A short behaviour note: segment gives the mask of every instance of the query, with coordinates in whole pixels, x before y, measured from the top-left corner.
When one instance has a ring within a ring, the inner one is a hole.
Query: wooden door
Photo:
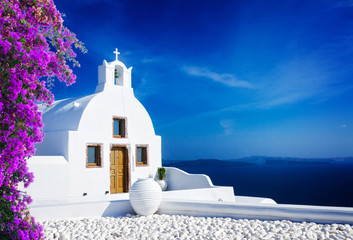
[[[111,151],[110,160],[110,192],[113,193],[118,193],[127,192],[127,187],[128,183],[127,179],[127,174],[128,170],[127,165],[126,149],[122,147],[113,147]]]

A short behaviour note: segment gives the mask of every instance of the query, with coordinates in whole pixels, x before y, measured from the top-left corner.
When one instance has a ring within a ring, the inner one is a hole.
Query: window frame
[[[102,168],[102,144],[87,144],[86,147],[86,168]],[[98,152],[96,149],[96,156],[95,156],[97,159],[96,163],[88,163],[88,148],[90,147],[95,147],[97,149],[98,147]]]
[[[127,134],[126,129],[126,120],[125,118],[117,117],[113,117],[112,126],[112,134],[113,138],[126,138]],[[120,135],[114,135],[114,121],[116,121],[116,120],[120,121],[119,127],[120,125],[119,131],[123,133]]]
[[[137,167],[148,166],[148,151],[149,153],[148,149],[148,145],[136,145],[135,152],[135,162]],[[146,150],[142,152],[145,152],[145,162],[141,161],[143,162],[138,162],[137,156],[137,152],[138,148],[141,148]]]

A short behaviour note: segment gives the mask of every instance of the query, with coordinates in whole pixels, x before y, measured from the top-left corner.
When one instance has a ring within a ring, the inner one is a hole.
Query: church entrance
[[[111,150],[110,159],[110,192],[111,194],[116,193],[128,192],[129,183],[128,168],[128,159],[127,150],[125,147],[117,146],[113,146]]]

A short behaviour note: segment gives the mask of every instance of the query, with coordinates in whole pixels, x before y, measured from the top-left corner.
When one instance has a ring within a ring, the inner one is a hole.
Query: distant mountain
[[[326,164],[345,163],[349,163],[353,164],[353,157],[339,158],[304,158],[282,157],[277,157],[255,156],[250,157],[235,159],[224,160],[212,159],[185,160],[163,160],[163,166],[184,167],[211,166],[217,167],[240,166],[266,165],[288,165],[311,164]]]
[[[260,164],[272,165],[277,164],[285,165],[304,164],[328,164],[333,162],[337,159],[334,158],[330,159],[326,159],[316,158],[318,159],[312,158],[304,158],[284,157],[276,157],[256,156],[251,156],[253,157],[249,157],[231,160],[233,161],[237,161],[250,162]]]
[[[183,161],[173,161],[167,162],[169,161],[163,161],[164,165],[164,166],[183,167],[196,167],[201,166],[205,167],[209,166],[216,167],[221,167],[240,166],[248,166],[257,165],[254,163],[249,162],[231,161],[212,159],[197,159],[199,160]]]
[[[268,165],[295,165],[312,164],[329,164],[332,162],[327,161],[323,161],[301,160],[293,160],[295,161],[289,160],[275,160],[269,159],[271,160],[266,160],[265,164]]]

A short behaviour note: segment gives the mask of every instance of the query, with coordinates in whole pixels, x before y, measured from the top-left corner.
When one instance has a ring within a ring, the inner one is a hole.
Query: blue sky
[[[57,99],[92,94],[97,84],[97,66],[102,64],[103,58],[110,62],[116,58],[112,51],[117,47],[120,53],[119,59],[128,67],[132,66],[132,84],[135,94],[150,114],[157,134],[162,136],[163,159],[186,159],[209,158],[229,159],[257,155],[292,157],[338,157],[353,156],[353,0],[325,1],[305,0],[271,1],[212,1],[176,0],[162,1],[74,0],[55,0],[58,10],[65,14],[64,24],[77,34],[78,38],[85,43],[89,53],[77,55],[82,67],[74,69],[78,81],[69,87],[56,81],[53,91]]]

